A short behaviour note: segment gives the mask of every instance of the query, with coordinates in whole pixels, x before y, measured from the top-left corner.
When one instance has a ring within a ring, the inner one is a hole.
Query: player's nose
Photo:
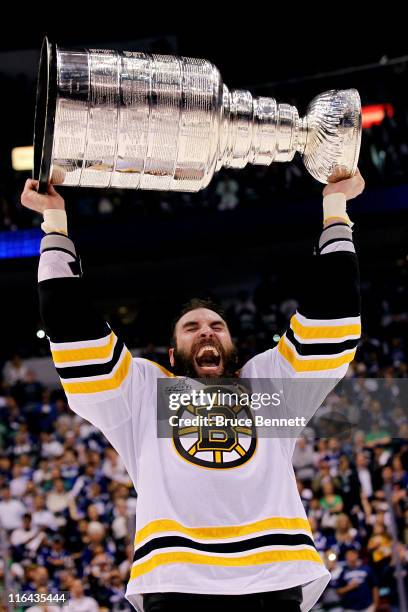
[[[213,337],[213,331],[211,327],[209,326],[203,326],[200,330],[200,337],[204,338],[208,337],[209,338]]]

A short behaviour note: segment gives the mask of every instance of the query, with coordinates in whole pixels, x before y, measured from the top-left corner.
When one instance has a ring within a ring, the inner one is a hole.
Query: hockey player
[[[181,439],[157,437],[156,403],[157,379],[173,379],[175,374],[200,378],[227,376],[295,381],[315,379],[318,391],[296,399],[298,413],[312,414],[339,379],[343,377],[354,356],[361,330],[358,266],[345,202],[363,192],[364,182],[359,172],[353,177],[323,188],[323,228],[316,253],[311,258],[307,293],[277,346],[255,356],[236,373],[236,353],[224,315],[204,302],[193,300],[176,321],[169,356],[172,372],[149,360],[134,357],[106,322],[101,319],[88,301],[76,248],[68,236],[64,200],[50,184],[47,194],[37,194],[35,181],[27,180],[21,204],[45,215],[38,275],[41,315],[50,344],[52,356],[72,410],[98,427],[123,458],[138,495],[134,560],[126,595],[138,611],[156,612],[272,610],[290,612],[310,610],[330,579],[317,550],[297,489],[291,459],[296,440],[288,438],[257,437],[253,430],[247,444],[238,442],[249,432],[234,431],[234,443],[229,445],[220,438],[212,450],[196,444],[187,449]]]

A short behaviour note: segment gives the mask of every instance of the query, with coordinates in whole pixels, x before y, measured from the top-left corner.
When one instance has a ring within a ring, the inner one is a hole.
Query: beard
[[[173,373],[178,376],[185,376],[191,378],[233,378],[238,376],[238,354],[237,349],[234,344],[230,349],[227,350],[218,343],[212,342],[209,344],[214,344],[221,356],[223,367],[221,375],[202,377],[197,372],[194,357],[197,349],[204,344],[208,344],[210,342],[206,341],[192,347],[191,351],[188,353],[175,347],[173,355],[174,359]]]

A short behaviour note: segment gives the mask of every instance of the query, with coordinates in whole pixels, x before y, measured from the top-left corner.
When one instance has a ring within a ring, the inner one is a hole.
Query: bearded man
[[[277,346],[253,357],[238,372],[236,352],[224,314],[210,303],[192,299],[174,323],[169,358],[172,371],[146,359],[133,358],[123,342],[92,308],[86,295],[79,259],[73,242],[68,238],[64,200],[50,184],[47,194],[37,194],[37,182],[28,179],[22,197],[23,205],[45,215],[38,275],[41,313],[52,356],[72,410],[99,428],[123,459],[138,494],[134,562],[132,566],[126,596],[138,611],[155,612],[279,610],[289,612],[310,610],[329,581],[329,575],[315,547],[311,530],[298,492],[291,460],[296,439],[257,436],[255,428],[235,430],[233,444],[214,435],[214,449],[199,440],[188,449],[178,441],[157,435],[157,379],[216,379],[228,376],[255,379],[282,379],[287,387],[290,381],[314,379],[319,391],[296,396],[296,409],[309,417],[346,371],[354,356],[361,330],[358,266],[345,202],[363,192],[364,182],[358,171],[354,177],[326,186],[323,192],[323,227],[318,246],[310,262],[307,293]],[[250,442],[236,443],[246,435]]]

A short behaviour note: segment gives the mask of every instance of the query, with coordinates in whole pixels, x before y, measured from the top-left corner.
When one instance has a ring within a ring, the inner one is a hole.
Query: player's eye
[[[191,331],[195,331],[197,329],[197,325],[195,324],[188,324],[190,325],[186,325],[184,329],[186,329],[184,330],[188,332]]]

